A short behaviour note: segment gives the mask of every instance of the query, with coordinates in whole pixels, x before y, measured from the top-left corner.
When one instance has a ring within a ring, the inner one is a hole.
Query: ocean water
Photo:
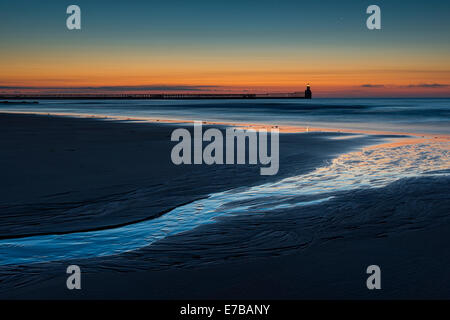
[[[450,133],[450,99],[315,99],[309,100],[297,99],[287,100],[269,99],[262,100],[152,100],[40,100],[38,105],[30,104],[0,104],[0,110],[31,112],[66,113],[131,117],[217,121],[264,123],[282,125],[294,125],[330,128],[377,130],[385,130],[399,132],[432,133]]]
[[[388,235],[393,232],[438,224],[450,218],[450,142],[443,140],[432,140],[413,144],[371,147],[341,155],[325,165],[307,174],[295,175],[276,182],[212,194],[208,197],[177,208],[155,219],[107,230],[0,240],[0,266],[23,265],[60,260],[103,257],[132,252],[149,246],[160,240],[194,230],[201,226],[213,225],[224,219],[241,219],[249,224],[259,217],[271,217],[266,225],[260,227],[259,236],[229,247],[225,252],[230,256],[243,251],[247,253],[280,251],[284,248],[297,248],[305,246],[312,241],[324,241],[348,236],[360,232]],[[0,107],[8,110],[138,117],[178,118],[196,120],[308,125],[344,128],[390,130],[399,132],[450,133],[450,99],[378,99],[370,100],[318,99],[310,101],[273,100],[261,101],[135,101],[45,101],[38,105],[11,105]],[[143,189],[109,205],[116,210],[126,210],[139,200],[140,206],[150,190]],[[412,211],[395,209],[395,200],[422,206],[419,214],[411,216]],[[66,213],[76,216],[76,211],[103,210],[90,204]],[[291,225],[297,225],[303,234],[283,233],[282,229],[289,229]],[[275,232],[278,239],[273,243],[267,239]],[[383,228],[368,228],[384,222]],[[283,217],[282,222],[275,223],[277,217]],[[349,207],[345,210],[336,210],[344,205]],[[361,205],[361,194],[366,197]]]

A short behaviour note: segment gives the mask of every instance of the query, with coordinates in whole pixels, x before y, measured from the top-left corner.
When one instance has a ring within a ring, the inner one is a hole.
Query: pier
[[[226,94],[208,94],[186,93],[158,93],[152,94],[146,93],[132,94],[128,93],[110,94],[93,93],[89,94],[84,93],[80,94],[66,93],[58,93],[40,94],[32,93],[28,94],[24,93],[20,94],[0,94],[0,99],[16,100],[27,99],[40,100],[38,99],[57,100],[72,99],[76,100],[105,99],[134,99],[157,100],[200,100],[251,99],[311,99],[312,95],[309,84],[304,92],[284,93],[273,93],[251,94],[246,93]]]

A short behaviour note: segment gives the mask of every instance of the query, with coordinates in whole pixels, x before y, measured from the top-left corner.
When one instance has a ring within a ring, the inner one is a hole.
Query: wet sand
[[[338,135],[331,133],[313,133],[306,135],[283,135],[280,140],[280,172],[274,176],[260,176],[259,171],[260,166],[240,165],[223,166],[191,165],[177,166],[172,163],[170,157],[171,148],[176,144],[170,141],[171,132],[176,128],[189,126],[185,124],[160,124],[113,122],[94,119],[58,117],[39,115],[0,114],[0,127],[2,156],[0,160],[2,187],[0,226],[0,238],[58,232],[82,231],[122,224],[149,218],[213,193],[238,187],[255,185],[312,170],[338,154],[368,143],[375,144],[383,139],[369,136],[339,141],[334,141],[327,138]],[[66,211],[90,202],[111,202],[143,188],[149,190],[152,195],[152,202],[142,210],[135,210],[132,217],[127,212],[111,214],[107,211],[97,215],[86,214],[76,217],[67,217]],[[11,214],[21,223],[10,219]]]
[[[19,267],[0,267],[0,298],[63,299],[81,298],[122,299],[184,299],[203,298],[227,299],[364,298],[393,298],[448,297],[450,280],[445,271],[449,261],[447,224],[376,237],[360,236],[353,239],[334,239],[302,248],[290,248],[282,253],[239,255],[222,259],[219,253],[239,246],[240,235],[263,231],[265,226],[279,224],[280,231],[296,226],[286,226],[289,216],[299,212],[286,209],[278,218],[268,215],[258,222],[242,219],[224,221],[163,240],[147,248],[117,256]],[[51,234],[102,229],[153,218],[171,209],[214,193],[239,187],[256,185],[311,171],[340,154],[366,145],[383,143],[388,135],[362,135],[349,139],[331,139],[349,135],[341,132],[317,132],[281,134],[280,139],[280,170],[277,176],[259,176],[259,166],[174,166],[170,160],[170,134],[174,128],[189,125],[176,123],[132,123],[123,121],[59,117],[42,115],[0,114],[1,160],[0,237],[9,238],[38,234]],[[72,216],[66,212],[88,203],[109,203],[143,189],[150,190],[149,205],[124,212],[109,210]],[[369,264],[382,264],[386,274],[382,292],[369,292],[365,287],[365,269]],[[83,271],[83,289],[79,293],[65,289],[65,269],[69,263],[80,265]],[[426,181],[419,182],[442,199],[439,208],[427,208],[435,212],[445,212],[448,208],[448,180]],[[393,210],[409,210],[407,199],[395,198],[399,193],[394,189],[382,193],[391,195],[391,202],[373,214],[387,214]],[[211,235],[229,232],[235,239],[233,243],[215,242]],[[368,204],[352,200],[354,205],[341,211],[359,210]],[[280,233],[267,233],[264,242],[279,241]],[[360,199],[373,199],[375,207],[378,194],[363,194]],[[254,253],[265,249],[255,240]],[[301,235],[303,230],[300,225],[294,232]],[[190,246],[182,247],[187,238]],[[400,186],[416,186],[416,182]],[[250,240],[242,236],[242,241]]]
[[[189,300],[195,299],[208,300],[225,300],[330,299],[360,299],[367,300],[390,299],[448,299],[450,295],[448,266],[450,262],[450,224],[435,228],[396,235],[388,238],[368,239],[357,241],[344,240],[336,241],[279,257],[240,260],[195,268],[170,268],[163,270],[136,271],[128,272],[112,271],[104,268],[92,273],[82,274],[82,290],[70,291],[65,288],[65,265],[60,265],[53,270],[54,274],[51,278],[22,285],[17,289],[0,293],[0,299],[122,299]],[[382,268],[381,291],[371,291],[366,288],[366,267],[376,263]]]

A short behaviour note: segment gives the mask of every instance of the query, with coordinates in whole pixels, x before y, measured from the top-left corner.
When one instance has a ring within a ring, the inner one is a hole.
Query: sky
[[[66,1],[60,0],[35,1],[23,0],[0,0],[0,93],[26,93],[81,92],[98,93],[137,92],[141,93],[174,92],[218,93],[233,92],[289,92],[302,91],[309,82],[315,97],[450,97],[450,1],[424,0],[375,0],[371,1],[349,0],[334,1],[269,0],[206,0],[123,1],[81,0]],[[68,30],[66,26],[66,8],[74,3],[81,8],[81,30]],[[381,9],[382,30],[369,30],[366,26],[367,6],[377,4]]]

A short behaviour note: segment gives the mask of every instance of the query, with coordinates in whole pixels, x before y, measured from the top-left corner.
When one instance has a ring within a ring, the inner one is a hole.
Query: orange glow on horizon
[[[292,92],[303,91],[310,82],[314,97],[353,96],[450,96],[450,63],[445,53],[436,53],[433,59],[423,59],[420,52],[404,56],[398,51],[386,52],[382,60],[379,53],[360,52],[356,55],[351,49],[329,51],[287,50],[282,52],[267,50],[264,54],[259,51],[245,50],[241,52],[196,50],[175,52],[152,51],[145,55],[143,50],[115,48],[95,48],[89,51],[75,50],[68,52],[62,48],[53,50],[44,50],[33,54],[24,52],[18,53],[13,50],[0,53],[0,86],[14,88],[10,89],[0,89],[2,93],[21,92],[40,92],[47,87],[66,88],[87,87],[180,86],[213,86],[194,91],[218,93],[247,91],[255,93],[276,92]],[[13,87],[36,87],[36,89],[17,89]]]

